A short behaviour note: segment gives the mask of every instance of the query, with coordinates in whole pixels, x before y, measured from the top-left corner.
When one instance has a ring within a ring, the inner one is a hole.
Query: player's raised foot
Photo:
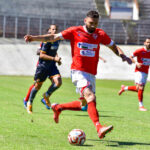
[[[45,99],[43,98],[42,97],[41,101],[45,106],[47,109],[51,109],[50,108],[46,103]]]
[[[51,107],[51,104],[49,100],[49,96],[48,98],[44,92],[43,97],[47,106],[50,107]]]
[[[25,97],[23,100],[24,107],[26,110],[27,106],[27,102],[29,101],[25,101]]]
[[[98,136],[100,139],[104,138],[107,133],[112,132],[110,131],[114,128],[113,127],[112,125],[108,126],[103,126],[100,128],[99,128],[98,132]]]
[[[62,111],[59,111],[57,107],[58,107],[59,104],[55,103],[51,105],[51,107],[54,113],[53,117],[55,122],[58,123],[59,121],[59,116],[61,112]]]
[[[121,85],[121,88],[119,92],[118,91],[118,95],[121,95],[125,90],[125,85]]]
[[[29,100],[27,103],[27,112],[30,114],[32,114],[32,104],[30,104]]]
[[[146,107],[145,109],[144,106],[140,106],[142,107],[139,107],[139,111],[147,111]]]

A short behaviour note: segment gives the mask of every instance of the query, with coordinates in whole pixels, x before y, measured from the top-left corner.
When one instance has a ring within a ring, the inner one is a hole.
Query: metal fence
[[[44,34],[47,32],[47,28],[48,30],[50,24],[57,24],[59,27],[59,31],[61,31],[71,26],[82,25],[83,23],[83,21],[67,20],[57,19],[41,18],[23,17],[5,16],[0,16],[0,37],[7,38],[22,38],[25,36],[23,35],[30,34],[35,35],[40,34]]]
[[[22,38],[27,34],[37,35],[40,34],[45,34],[50,24],[55,24],[59,25],[59,31],[61,31],[71,26],[82,25],[83,25],[83,20],[70,20],[58,19],[42,18],[26,17],[4,16],[0,16],[0,37],[7,38]],[[105,19],[106,20],[101,19],[99,25],[99,27],[103,29],[116,43],[121,44],[130,44],[139,45],[144,43],[145,38],[149,37],[150,31],[150,22],[148,21],[141,21],[136,22],[130,21],[124,21]]]

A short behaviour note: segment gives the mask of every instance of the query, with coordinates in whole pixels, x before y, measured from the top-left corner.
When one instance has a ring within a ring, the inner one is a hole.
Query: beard
[[[86,26],[86,28],[89,33],[93,33],[95,30],[95,28],[90,28]]]
[[[147,45],[146,47],[149,51],[150,49],[150,45]]]

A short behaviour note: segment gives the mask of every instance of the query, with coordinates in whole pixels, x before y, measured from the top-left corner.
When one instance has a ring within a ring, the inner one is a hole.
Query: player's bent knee
[[[89,94],[86,98],[87,103],[89,103],[96,100],[96,98],[94,94]]]
[[[55,86],[59,88],[62,84],[62,81],[58,79],[54,84],[55,84]]]
[[[82,95],[83,93],[85,100],[86,98],[87,103],[91,102],[96,100],[96,96],[95,95],[90,88],[86,88],[83,92]]]
[[[36,82],[35,84],[35,88],[36,90],[40,90],[41,86],[42,86],[43,82]]]
[[[140,91],[141,90],[144,90],[144,86],[139,86]]]

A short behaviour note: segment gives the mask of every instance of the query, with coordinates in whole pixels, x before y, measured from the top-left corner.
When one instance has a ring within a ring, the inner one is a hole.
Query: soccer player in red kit
[[[99,120],[99,116],[98,112],[96,108],[95,83],[95,76],[97,73],[97,68],[99,56],[100,43],[105,45],[109,47],[115,54],[121,57],[123,61],[127,61],[130,65],[132,63],[131,59],[124,55],[123,51],[117,46],[115,44],[105,32],[101,29],[97,28],[99,20],[99,15],[97,11],[89,11],[87,14],[86,18],[84,20],[85,25],[83,26],[79,26],[71,27],[65,30],[60,33],[52,35],[39,35],[37,36],[27,35],[24,37],[26,42],[37,41],[44,41],[42,40],[51,41],[61,40],[65,39],[70,40],[71,46],[72,57],[71,72],[71,76],[73,84],[75,85],[77,90],[80,94],[82,96],[81,101],[73,101],[69,103],[61,104],[54,104],[53,103],[52,108],[54,112],[54,119],[57,124],[58,122],[60,113],[64,110],[77,110],[75,111],[81,110],[82,101],[83,102],[87,101],[86,102],[88,106],[87,110],[90,118],[93,122],[96,128],[98,135],[100,139],[105,137],[105,135],[113,129],[112,125],[108,126],[104,126],[100,124]]]
[[[139,106],[139,110],[142,111],[148,111],[146,110],[148,109],[144,108],[143,103],[143,94],[145,85],[147,81],[148,74],[150,62],[150,38],[148,39],[146,39],[144,43],[145,47],[135,50],[133,54],[130,58],[132,59],[132,62],[136,64],[135,71],[135,84],[137,85],[131,86],[127,86],[123,85],[122,84],[121,89],[118,94],[121,95],[123,92],[128,91],[133,91],[138,93]],[[137,57],[137,62],[132,58]]]

